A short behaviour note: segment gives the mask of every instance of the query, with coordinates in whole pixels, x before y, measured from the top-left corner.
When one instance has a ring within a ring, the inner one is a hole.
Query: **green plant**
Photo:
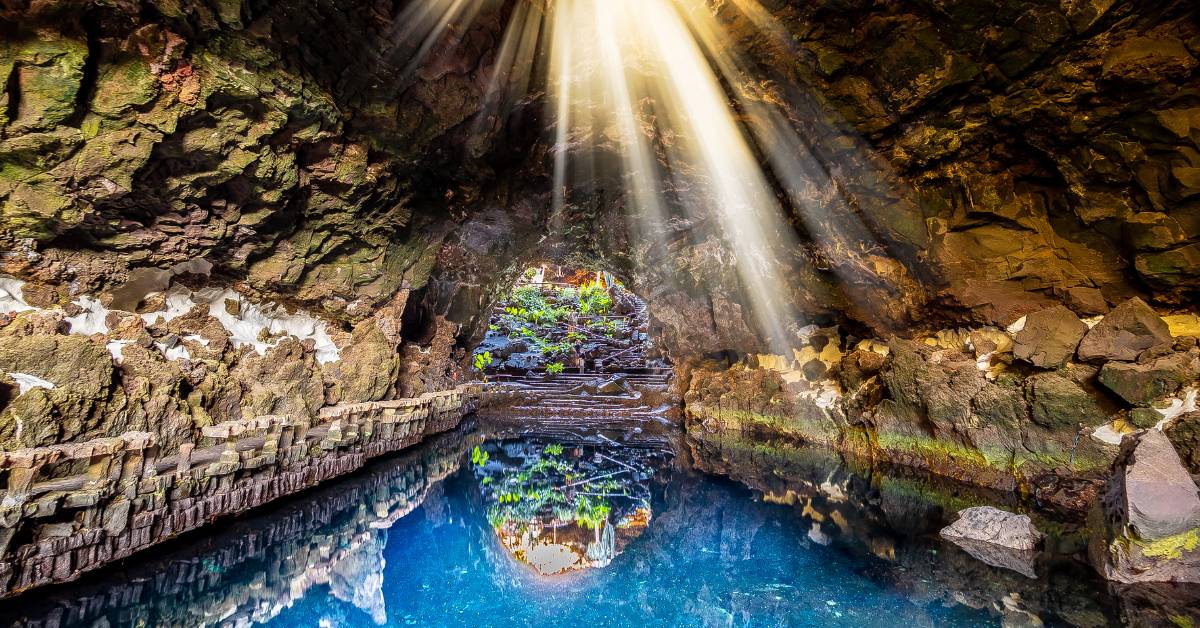
[[[557,456],[562,454],[563,450],[563,446],[560,444],[551,444],[546,446],[543,450],[545,454],[550,455]]]
[[[575,288],[569,287],[559,288],[556,294],[557,299],[560,303],[569,304],[577,304],[578,300],[578,293]]]
[[[579,292],[579,310],[581,314],[586,315],[594,314],[597,315],[605,315],[610,311],[612,304],[612,299],[608,292],[605,288],[594,282],[589,282],[580,287]]]
[[[572,346],[567,343],[546,343],[541,345],[540,349],[543,356],[552,357],[566,355],[571,351]]]
[[[489,453],[477,445],[472,451],[471,458],[472,465],[482,467],[486,465],[490,457]]]
[[[514,302],[517,306],[525,308],[526,310],[543,309],[548,306],[544,295],[538,286],[523,286],[515,289],[512,293],[510,301]]]
[[[546,370],[547,374],[554,375],[561,374],[564,370],[564,365],[560,362],[555,362],[547,365]]]
[[[585,341],[587,338],[587,336],[581,332],[576,331],[572,330],[566,334],[566,340],[573,343],[577,343]]]
[[[479,371],[484,371],[494,363],[493,359],[489,351],[485,351],[474,356],[474,368]]]

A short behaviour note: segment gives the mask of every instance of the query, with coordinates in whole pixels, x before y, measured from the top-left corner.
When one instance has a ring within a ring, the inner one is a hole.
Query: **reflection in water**
[[[73,584],[50,588],[0,604],[0,625],[37,627],[66,626],[244,626],[266,624],[307,595],[328,596],[357,608],[375,624],[389,623],[384,591],[385,550],[390,540],[388,529],[419,506],[437,502],[443,478],[459,469],[466,451],[480,440],[471,429],[461,429],[430,438],[422,445],[386,461],[370,464],[361,472],[329,486],[286,499],[270,511],[189,536],[174,545],[161,548],[157,557],[135,560],[96,572]]]
[[[514,626],[643,625],[823,625],[841,626],[1060,625],[1095,626],[1199,621],[1196,587],[1139,586],[1108,589],[1076,560],[1081,535],[1068,527],[1041,519],[1038,524],[1049,534],[1048,549],[1029,567],[1034,577],[988,565],[936,537],[936,530],[961,507],[994,498],[847,465],[826,453],[780,446],[749,446],[731,437],[691,441],[683,452],[585,445],[538,439],[487,441],[479,434],[459,430],[327,488],[302,495],[267,513],[226,525],[146,559],[0,606],[0,626],[287,626],[464,625]],[[550,560],[532,567],[513,558],[542,544],[565,546],[571,567]],[[692,457],[703,470],[730,477],[750,487],[682,468]]]
[[[619,447],[522,440],[495,442],[473,449],[471,463],[487,506],[487,519],[502,543],[516,559],[533,567],[540,575],[553,575],[593,567],[606,567],[625,546],[645,530],[651,519],[652,481],[671,456],[669,452],[633,447]]]

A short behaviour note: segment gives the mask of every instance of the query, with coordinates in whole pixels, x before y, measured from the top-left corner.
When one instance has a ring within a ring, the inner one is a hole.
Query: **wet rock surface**
[[[983,506],[963,510],[958,513],[958,520],[940,531],[940,535],[944,538],[955,540],[961,539],[986,543],[1016,550],[1032,550],[1038,547],[1043,536],[1032,523],[1028,516],[1015,514],[991,507]]]
[[[1200,490],[1182,464],[1170,440],[1161,431],[1150,429],[1126,440],[1103,493],[1099,510],[1103,516],[1103,526],[1092,540],[1092,558],[1098,569],[1109,578],[1123,582],[1200,582]]]

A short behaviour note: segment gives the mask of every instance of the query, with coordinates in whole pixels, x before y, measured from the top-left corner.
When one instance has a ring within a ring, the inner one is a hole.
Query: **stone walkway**
[[[454,389],[401,400],[340,405],[322,409],[315,424],[307,417],[266,416],[203,427],[197,442],[185,444],[172,456],[160,457],[153,434],[137,432],[85,442],[0,453],[0,473],[7,486],[0,501],[0,597],[8,597],[41,585],[73,580],[85,573],[226,516],[237,514],[361,468],[367,460],[414,445],[430,435],[451,429],[478,406],[484,386],[468,383]]]
[[[662,431],[671,424],[667,417],[676,406],[670,398],[671,371],[667,369],[644,369],[628,373],[565,373],[553,376],[501,376],[491,379],[486,394],[488,401],[479,412],[480,418],[501,430],[506,429],[516,435],[524,428],[534,425],[539,436],[578,438],[585,433],[608,434],[613,438],[625,437],[651,431]]]

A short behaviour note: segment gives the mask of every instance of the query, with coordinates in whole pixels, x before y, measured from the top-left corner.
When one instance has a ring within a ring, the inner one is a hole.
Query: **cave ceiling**
[[[408,290],[412,321],[442,315],[464,324],[462,338],[478,335],[487,306],[528,261],[545,259],[612,268],[647,298],[665,341],[679,353],[756,348],[758,340],[717,229],[673,212],[660,224],[659,246],[642,245],[630,232],[621,179],[609,169],[569,185],[560,212],[554,206],[555,115],[538,74],[501,109],[488,105],[503,40],[518,1],[480,2],[471,21],[453,24],[421,50],[419,6],[412,2],[321,0],[42,2],[5,2],[0,21],[0,74],[6,87],[0,103],[0,237],[6,250],[0,270],[29,282],[29,297],[43,306],[121,288],[138,268],[165,268],[200,258],[243,292],[293,302],[349,327]],[[1191,2],[1036,1],[800,2],[762,2],[788,38],[770,38],[730,2],[710,2],[731,43],[752,65],[747,81],[786,118],[821,171],[812,176],[807,207],[823,207],[822,220],[861,224],[854,236],[830,242],[761,152],[762,169],[775,182],[798,241],[778,289],[803,317],[877,334],[952,324],[1008,324],[1028,312],[1061,302],[1082,316],[1098,314],[1134,295],[1170,309],[1195,301],[1200,283],[1200,10]],[[616,158],[601,146],[588,149],[597,165]]]

